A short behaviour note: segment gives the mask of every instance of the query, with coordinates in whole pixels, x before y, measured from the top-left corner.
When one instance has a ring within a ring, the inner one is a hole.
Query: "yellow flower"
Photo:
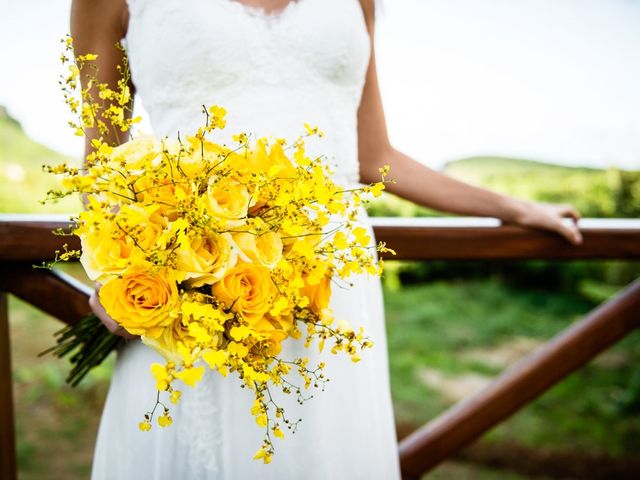
[[[160,391],[164,391],[168,389],[170,380],[170,376],[165,365],[162,365],[158,363],[153,363],[151,366],[151,372],[153,376],[156,380],[156,388]]]
[[[281,342],[288,337],[289,332],[293,325],[293,315],[280,315],[277,319],[268,314],[253,325],[254,330],[259,334],[262,335],[269,346],[269,352],[271,355],[275,355],[279,354],[282,348]]]
[[[210,234],[191,238],[186,246],[178,249],[176,256],[176,263],[177,269],[185,272],[185,279],[190,287],[195,288],[208,284],[212,284],[222,278],[226,272],[236,264],[237,256],[236,251],[232,246],[230,234],[226,233],[221,234],[211,233]]]
[[[72,64],[68,66],[71,77],[73,79],[77,78],[79,74],[79,70],[77,66],[74,64]]]
[[[308,277],[305,280],[305,285],[302,290],[302,294],[306,296],[309,300],[309,308],[314,312],[321,315],[328,307],[331,294],[331,283],[329,277],[325,276],[317,283],[313,284],[307,283]]]
[[[98,228],[85,230],[80,234],[82,249],[80,261],[90,279],[102,281],[114,275],[120,275],[128,266],[148,268],[150,264],[146,259],[147,255],[156,247],[156,243],[163,231],[162,218],[156,215],[153,208],[145,209],[130,205],[121,207],[117,226],[114,222],[107,222],[102,215],[93,211],[83,212],[83,220],[89,224],[98,223]],[[122,226],[123,221],[130,226]]]
[[[384,183],[380,182],[373,184],[370,189],[370,191],[374,197],[380,197],[385,187]]]
[[[202,355],[202,359],[208,364],[211,369],[220,368],[225,366],[227,362],[229,354],[227,351],[221,350],[209,350]]]
[[[289,255],[303,256],[309,259],[312,259],[316,258],[316,246],[318,241],[312,237],[300,237],[302,238],[297,238],[289,252],[288,251]]]
[[[272,453],[264,447],[263,447],[258,450],[253,458],[256,460],[262,459],[264,464],[269,464],[271,461],[272,457]]]
[[[248,353],[248,347],[242,343],[234,342],[229,342],[227,349],[230,355],[239,356],[237,357],[244,358]]]
[[[172,423],[172,418],[169,414],[168,410],[165,409],[164,414],[158,417],[158,422],[159,426],[164,428],[170,426]]]
[[[259,414],[256,418],[256,422],[259,426],[264,427],[266,426],[268,422],[268,418],[266,414],[262,413],[263,414]]]
[[[187,385],[192,387],[201,380],[204,373],[204,369],[203,365],[198,367],[191,367],[185,368],[181,371],[175,373],[175,377],[183,381]]]
[[[169,398],[171,403],[176,404],[178,403],[181,397],[181,391],[177,390],[173,390],[172,392],[171,390],[170,396]]]
[[[206,195],[206,205],[208,213],[212,216],[227,221],[228,226],[236,226],[242,224],[247,215],[251,198],[246,186],[233,179],[223,178],[219,178],[212,176],[209,182]]]
[[[162,333],[158,337],[142,336],[142,342],[146,345],[152,348],[161,355],[169,362],[176,364],[181,363],[182,359],[177,346],[178,342],[183,342],[190,340],[189,332],[188,328],[183,325],[180,318],[171,319],[172,324],[163,329]]]
[[[241,315],[252,325],[259,321],[270,309],[277,291],[271,277],[269,270],[264,266],[251,263],[240,263],[226,273],[224,278],[212,286],[212,293],[229,308],[233,311]]]
[[[95,230],[91,232],[81,236],[82,253],[80,257],[80,262],[84,268],[87,275],[91,280],[100,281],[104,280],[110,276],[120,274],[132,264],[141,266],[145,264],[144,255],[141,251],[136,249],[133,239],[122,233],[113,238],[109,231]]]
[[[233,234],[233,240],[241,252],[240,258],[246,262],[255,262],[272,269],[276,266],[282,257],[283,245],[281,238],[277,233],[271,231],[258,235],[246,232]]]
[[[283,148],[283,144],[280,142],[275,142],[270,146],[269,155],[270,166],[267,171],[270,172],[270,176],[289,177],[295,176],[295,168],[286,154]]]
[[[171,179],[154,178],[148,175],[142,175],[137,180],[135,184],[137,192],[136,201],[141,204],[157,206],[158,212],[172,221],[178,218],[178,212],[176,206],[176,186]]]
[[[217,105],[213,105],[208,108],[208,113],[211,115],[210,120],[211,125],[215,128],[223,129],[226,125],[226,121],[225,117],[227,112],[226,109]]]
[[[357,244],[363,247],[367,247],[371,241],[371,238],[367,231],[364,227],[357,227],[352,232],[355,238]]]
[[[177,311],[179,299],[176,282],[168,270],[158,272],[142,270],[134,270],[104,284],[99,291],[100,300],[108,314],[131,334],[158,338],[163,332],[164,328],[172,323],[171,313]]]
[[[338,231],[334,236],[334,237],[332,242],[336,249],[340,250],[344,250],[347,249],[348,245],[347,238],[343,231]]]
[[[139,423],[138,425],[140,430],[144,432],[145,431],[149,431],[151,428],[151,423],[147,420],[144,421]]]
[[[181,307],[181,311],[183,322],[190,323],[196,320],[202,325],[214,330],[222,332],[225,330],[224,323],[229,319],[233,318],[233,314],[224,312],[221,308],[215,307],[208,303],[200,303],[197,301],[187,301],[183,300]]]
[[[121,144],[112,150],[110,161],[112,167],[124,166],[130,171],[143,168],[146,162],[150,162],[162,156],[161,144],[154,136],[144,135]]]
[[[235,326],[233,327],[232,327],[229,333],[232,338],[237,341],[241,341],[250,336],[252,330],[245,326]]]

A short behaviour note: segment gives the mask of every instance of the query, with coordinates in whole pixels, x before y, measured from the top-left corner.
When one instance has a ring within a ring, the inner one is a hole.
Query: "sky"
[[[396,148],[437,169],[450,160],[479,155],[500,155],[541,160],[561,164],[640,169],[640,0],[382,0],[376,27],[377,64],[390,138]],[[78,157],[82,151],[82,140],[74,137],[66,125],[68,117],[58,86],[60,39],[68,30],[70,0],[0,0],[0,56],[3,68],[0,77],[0,102],[20,121],[30,136],[57,150]]]

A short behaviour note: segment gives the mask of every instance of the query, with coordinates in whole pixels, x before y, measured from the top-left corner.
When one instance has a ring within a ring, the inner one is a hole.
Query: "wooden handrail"
[[[494,426],[507,418],[562,379],[580,367],[640,325],[640,279],[613,299],[607,302],[508,369],[483,390],[462,401],[404,439],[399,446],[402,470],[406,478],[417,478],[452,454],[459,451]]]
[[[63,272],[44,269],[34,269],[30,264],[18,263],[4,263],[3,268],[3,273],[0,277],[0,291],[8,292],[48,314],[68,324],[74,324],[89,313],[88,297],[93,289]]]
[[[377,239],[385,242],[398,253],[396,257],[386,257],[402,260],[514,260],[537,259],[573,259],[640,258],[640,220],[630,219],[581,219],[578,224],[583,236],[583,243],[578,246],[573,245],[554,233],[501,224],[497,219],[460,217],[456,218],[371,218]]]
[[[614,299],[600,307],[498,377],[488,388],[455,406],[402,441],[399,448],[404,479],[416,479],[445,458],[455,453],[546,390],[640,324],[640,279]],[[494,219],[464,218],[430,218],[408,219],[371,218],[376,237],[398,252],[395,259],[412,260],[599,259],[640,259],[640,220],[604,219],[585,219],[578,222],[585,241],[579,246],[572,246],[558,235],[511,226],[504,226]],[[77,237],[52,235],[53,229],[70,227],[67,215],[14,215],[0,214],[0,421],[0,478],[13,479],[16,474],[11,373],[6,293],[12,293],[48,313],[71,324],[88,312],[87,298],[91,289],[63,273],[33,268],[32,264],[52,259],[54,251],[66,243],[69,249],[81,248]]]
[[[628,219],[583,219],[578,223],[585,241],[579,246],[571,245],[556,234],[513,226],[502,226],[497,219],[479,218],[378,218],[372,217],[371,221],[377,238],[396,250],[397,256],[388,258],[403,260],[462,260],[547,259],[640,258],[640,220]],[[55,228],[69,228],[68,216],[58,215],[22,215],[0,214],[0,262],[9,261],[38,262],[52,257],[54,251],[66,243],[71,250],[80,248],[78,238],[71,236],[56,236],[50,232]]]

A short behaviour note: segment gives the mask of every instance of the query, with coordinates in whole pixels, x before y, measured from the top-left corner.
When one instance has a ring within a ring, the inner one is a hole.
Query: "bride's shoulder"
[[[84,33],[88,33],[92,32],[100,36],[108,35],[110,37],[117,37],[116,41],[126,36],[129,17],[129,12],[127,0],[72,0],[71,17],[71,25],[72,29]]]

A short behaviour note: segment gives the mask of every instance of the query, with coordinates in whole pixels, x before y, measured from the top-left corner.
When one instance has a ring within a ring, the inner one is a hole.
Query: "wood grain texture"
[[[13,263],[4,263],[0,265],[2,272],[0,279],[0,290],[9,292],[28,303],[68,324],[73,324],[89,313],[88,297],[91,293],[91,289],[66,273],[44,269],[34,269],[31,264]]]
[[[508,369],[486,388],[464,400],[404,439],[399,446],[402,471],[406,478],[417,477],[433,468],[444,459],[459,451],[497,424],[524,406],[640,325],[640,280],[637,280],[613,299],[600,306],[582,320],[574,324],[550,341]]]
[[[9,331],[8,306],[8,296],[6,292],[0,291],[0,478],[8,480],[15,480],[17,475],[16,462],[15,430],[11,362],[10,338]]]
[[[507,260],[530,259],[629,259],[640,258],[640,221],[625,219],[583,219],[579,225],[585,241],[579,246],[575,246],[553,233],[501,225],[497,219],[460,217],[456,218],[370,218],[378,241],[384,241],[397,252],[397,256],[385,256],[385,258],[403,260]],[[23,215],[0,215],[0,261],[40,262],[54,257],[54,251],[67,242],[70,249],[80,248],[78,239],[74,236],[56,236],[50,232],[56,228],[68,228],[70,223],[61,216]]]
[[[53,229],[62,228],[68,229],[71,223],[62,219],[65,217],[58,215],[0,215],[0,262],[7,261],[16,261],[33,262],[39,264],[45,260],[50,260],[54,258],[56,249],[62,249],[63,244],[67,243],[69,249],[79,249],[81,245],[77,236],[59,236],[52,233]]]
[[[451,218],[405,219],[371,218],[377,239],[386,242],[388,246],[396,251],[396,256],[384,255],[387,259],[410,260],[514,260],[537,259],[627,259],[640,258],[640,221],[611,219],[612,221],[589,219],[583,220],[579,224],[584,241],[580,246],[572,245],[555,233],[501,225],[494,219]]]

